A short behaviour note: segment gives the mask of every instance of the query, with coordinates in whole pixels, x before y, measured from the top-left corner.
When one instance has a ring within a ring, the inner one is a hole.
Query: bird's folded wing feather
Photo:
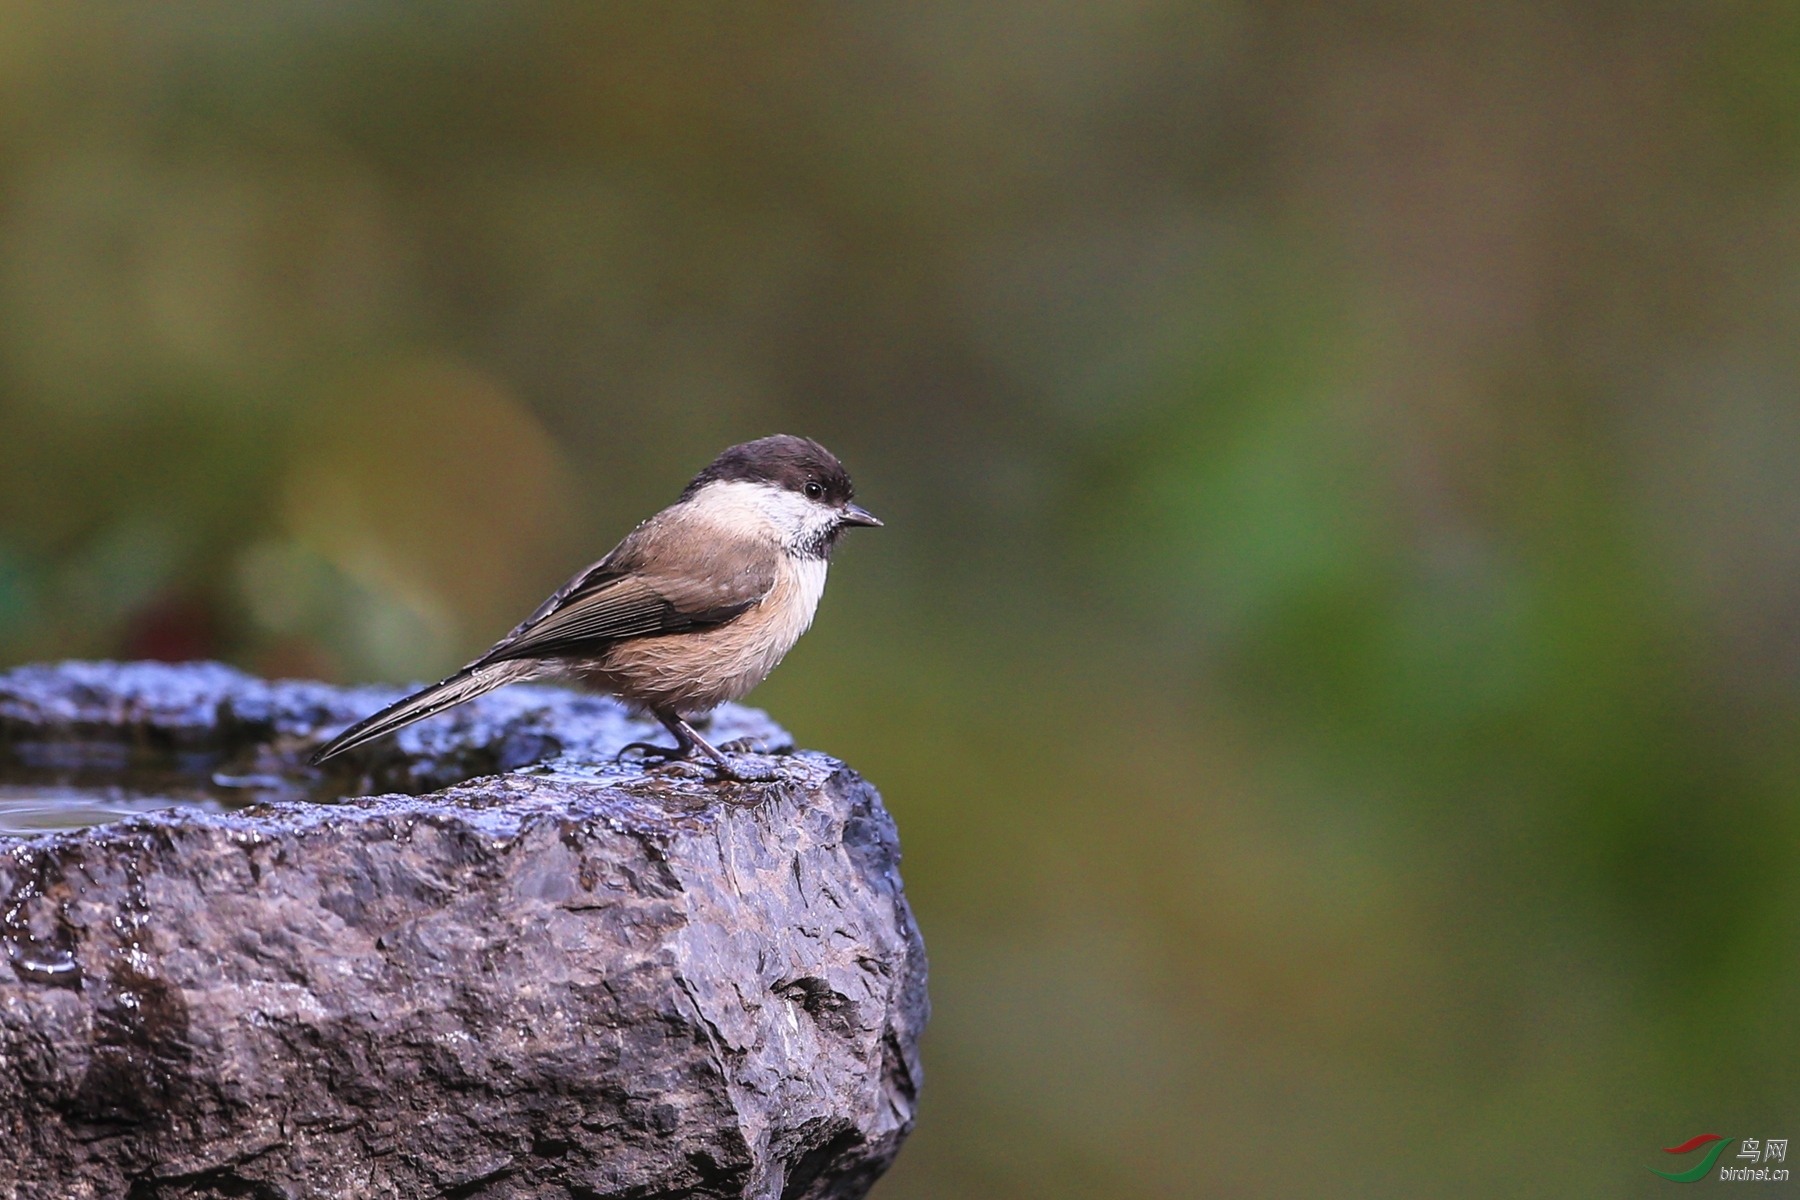
[[[710,540],[705,554],[683,553],[679,540],[666,536],[652,539],[659,531],[646,528],[635,533],[604,559],[574,577],[537,611],[477,662],[490,663],[512,659],[596,653],[618,640],[678,632],[721,623],[746,611],[764,597],[774,584],[775,559],[768,549],[752,544]]]

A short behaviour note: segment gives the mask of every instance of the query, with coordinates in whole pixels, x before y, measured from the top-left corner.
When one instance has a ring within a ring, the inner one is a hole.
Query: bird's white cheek
[[[788,547],[796,552],[817,547],[826,539],[837,522],[838,514],[829,507],[807,499],[796,493],[784,490],[776,492],[765,498],[766,512],[772,524],[779,528]]]
[[[803,534],[814,505],[794,493],[767,485],[737,481],[721,481],[708,484],[690,502],[696,514],[722,530],[746,538],[770,539],[790,545]]]
[[[827,546],[841,516],[833,507],[808,499],[797,492],[765,484],[736,481],[710,483],[688,501],[695,515],[723,532],[742,538],[774,541],[796,554],[814,558]]]

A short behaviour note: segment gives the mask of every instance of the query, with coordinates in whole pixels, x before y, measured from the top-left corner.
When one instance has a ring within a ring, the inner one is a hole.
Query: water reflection
[[[202,794],[186,795],[146,794],[130,788],[0,784],[0,835],[30,835],[46,831],[78,829],[176,807],[191,807],[212,812],[224,812],[224,806],[214,797]]]
[[[0,777],[0,837],[30,836],[46,832],[80,829],[180,807],[216,814],[268,801],[303,798],[306,791],[297,783],[274,776],[197,775],[183,772],[134,771],[102,777],[90,772],[56,772],[12,770]]]

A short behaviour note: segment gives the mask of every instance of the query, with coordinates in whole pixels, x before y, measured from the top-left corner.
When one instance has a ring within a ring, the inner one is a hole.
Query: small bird
[[[703,739],[688,720],[749,692],[769,674],[810,625],[823,592],[830,553],[846,528],[884,524],[853,501],[853,483],[837,458],[811,438],[777,435],[729,447],[691,481],[675,502],[638,526],[602,559],[575,575],[487,652],[442,682],[422,689],[350,727],[312,754],[313,765],[506,684],[544,677],[568,678],[605,691],[654,716],[677,740],[673,749],[643,742],[626,746],[669,761],[704,753],[727,779],[744,779],[722,751]]]

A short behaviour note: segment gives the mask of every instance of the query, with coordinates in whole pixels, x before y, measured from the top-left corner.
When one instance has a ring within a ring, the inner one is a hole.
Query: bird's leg
[[[718,768],[723,774],[730,778],[737,778],[726,755],[707,741],[685,720],[676,715],[669,727],[683,742],[702,751]]]
[[[777,773],[764,766],[744,767],[734,767],[725,753],[708,742],[686,721],[676,715],[672,724],[665,722],[678,737],[700,749],[714,763],[722,778],[740,782],[768,782],[779,778]]]
[[[620,756],[630,749],[639,749],[667,761],[689,759],[697,749],[710,759],[722,778],[740,782],[766,782],[777,778],[777,774],[767,768],[759,767],[745,771],[734,767],[725,753],[712,745],[685,720],[673,712],[652,712],[677,740],[678,746],[672,749],[648,743],[632,743],[620,749]]]
[[[677,739],[677,747],[671,748],[647,742],[633,742],[621,747],[615,757],[616,762],[631,750],[642,750],[645,757],[655,757],[668,761],[684,760],[691,757],[698,741],[689,726],[676,715],[652,710],[652,714]]]

